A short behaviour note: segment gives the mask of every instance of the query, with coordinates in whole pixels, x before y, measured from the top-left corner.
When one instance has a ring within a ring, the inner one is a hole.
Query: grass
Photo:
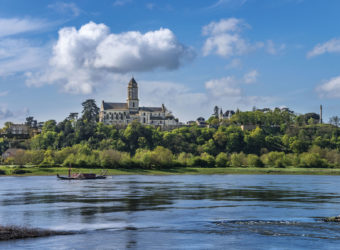
[[[340,175],[340,169],[310,168],[299,168],[295,167],[283,168],[240,168],[200,168],[189,167],[187,168],[178,168],[155,170],[157,169],[108,169],[107,175],[132,175],[136,174],[149,175],[168,175],[191,174],[266,174],[277,174],[300,175]],[[55,175],[58,173],[61,175],[68,175],[68,168],[62,167],[49,167],[27,166],[18,168],[18,166],[0,166],[0,171],[6,174],[0,176],[40,176]],[[100,174],[103,169],[74,168],[72,170],[73,174],[79,172],[86,173],[93,173]],[[22,170],[24,171],[18,171],[18,169]]]

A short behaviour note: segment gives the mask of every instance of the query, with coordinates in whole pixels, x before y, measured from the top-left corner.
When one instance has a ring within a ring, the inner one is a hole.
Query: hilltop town
[[[133,77],[127,85],[127,103],[121,103],[102,101],[99,109],[94,99],[88,99],[82,103],[83,109],[82,114],[72,113],[61,122],[50,120],[43,122],[38,122],[32,117],[28,117],[25,124],[14,124],[8,121],[1,130],[0,147],[2,164],[6,164],[42,166],[57,166],[125,168],[130,167],[142,168],[183,167],[193,166],[210,167],[278,167],[283,168],[292,166],[311,167],[340,167],[340,139],[339,118],[335,116],[331,118],[329,123],[324,123],[322,117],[322,105],[319,113],[296,114],[288,108],[258,109],[254,107],[252,111],[228,110],[224,111],[219,107],[215,106],[212,111],[212,115],[207,119],[200,117],[183,125],[162,103],[159,107],[141,107],[139,103],[137,83]]]

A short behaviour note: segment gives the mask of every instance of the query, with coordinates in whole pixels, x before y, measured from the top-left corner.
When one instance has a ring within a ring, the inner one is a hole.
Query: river
[[[75,232],[71,235],[57,236],[0,242],[0,249],[184,249],[339,249],[340,241],[340,224],[322,222],[321,217],[340,215],[340,176],[268,175],[182,175],[160,176],[133,175],[129,176],[116,176],[103,180],[63,181],[54,177],[0,177],[0,225],[17,225]]]

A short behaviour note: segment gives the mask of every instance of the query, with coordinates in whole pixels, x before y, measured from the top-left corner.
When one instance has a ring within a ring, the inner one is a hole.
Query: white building
[[[163,103],[161,107],[139,107],[138,91],[138,87],[137,83],[133,77],[128,84],[128,97],[126,103],[111,103],[102,101],[101,105],[100,110],[99,120],[105,124],[110,125],[126,125],[130,123],[135,120],[145,125],[152,125],[164,127],[171,127],[178,126],[178,119],[175,119],[171,112],[167,110]]]

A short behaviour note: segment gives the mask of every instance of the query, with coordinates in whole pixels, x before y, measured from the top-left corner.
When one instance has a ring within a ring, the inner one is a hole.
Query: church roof
[[[128,87],[137,87],[137,83],[133,77],[132,77],[128,85]]]
[[[113,103],[103,102],[103,106],[104,110],[111,110],[118,109],[116,110],[128,109],[128,107],[127,103]]]
[[[139,109],[140,111],[155,112],[161,112],[163,111],[162,107],[140,107]]]

